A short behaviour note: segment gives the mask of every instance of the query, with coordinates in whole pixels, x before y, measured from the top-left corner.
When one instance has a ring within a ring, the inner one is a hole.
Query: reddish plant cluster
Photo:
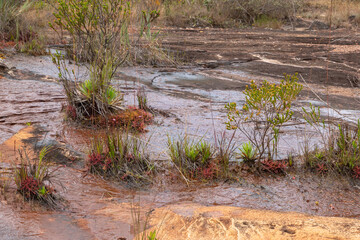
[[[31,176],[27,176],[24,180],[21,181],[20,185],[19,190],[23,195],[26,199],[34,199],[39,198],[39,191],[43,186],[45,189],[45,193],[48,194],[52,194],[54,191],[54,189],[50,187],[40,183],[39,180],[38,180]]]
[[[353,168],[354,176],[353,174],[354,178],[360,179],[360,166],[356,166]]]
[[[26,199],[27,198],[34,198],[34,196],[38,196],[37,195],[39,188],[40,185],[38,180],[37,180],[31,176],[27,176],[21,183],[19,191],[22,192]]]
[[[326,165],[324,164],[326,163],[318,163],[316,167],[316,171],[320,174],[325,174],[328,170]]]
[[[107,123],[111,126],[117,126],[130,127],[130,128],[139,132],[144,132],[145,130],[146,125],[150,124],[152,122],[153,118],[152,114],[141,109],[139,109],[135,107],[129,107],[129,108],[122,112],[116,115],[110,116],[108,120],[102,123]]]
[[[201,174],[202,178],[206,179],[210,179],[210,180],[214,179],[219,171],[218,165],[214,162],[211,162],[208,166],[201,169]]]
[[[288,167],[288,163],[284,161],[278,161],[280,160],[275,161],[270,159],[265,160],[261,161],[261,168],[264,172],[265,171],[276,174],[283,173],[284,173],[287,167]]]
[[[190,171],[190,178],[195,179],[204,179],[211,180],[215,179],[218,174],[219,170],[218,164],[216,162],[212,161],[211,163],[207,164],[207,166],[201,167],[200,166],[195,170]]]
[[[72,119],[76,119],[77,117],[76,108],[73,106],[69,104],[67,106],[66,104],[65,111],[66,115],[72,118]]]
[[[112,161],[110,160],[112,159],[105,157],[107,156],[99,153],[92,153],[88,155],[88,162],[90,169],[95,169],[99,170],[101,169],[105,171],[108,169]]]
[[[108,158],[108,154],[105,154],[97,153],[94,152],[88,155],[88,165],[90,168],[91,169],[102,170],[106,172],[114,161],[109,157]],[[136,160],[134,155],[131,153],[127,153],[125,157],[126,162],[131,163]]]
[[[0,49],[11,47],[13,47],[17,44],[13,41],[8,41],[2,40],[4,41],[0,41]]]

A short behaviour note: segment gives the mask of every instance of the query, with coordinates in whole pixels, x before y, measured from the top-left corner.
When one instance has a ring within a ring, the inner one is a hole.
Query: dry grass
[[[302,0],[273,0],[269,1],[263,0],[210,0],[204,1],[200,0],[190,1],[173,1],[169,0],[164,2],[163,7],[163,18],[166,23],[171,25],[183,27],[187,26],[198,27],[210,26],[215,27],[223,27],[246,26],[254,24],[256,20],[265,16],[266,18],[279,20],[277,24],[283,20],[290,21],[294,19],[298,10],[299,10],[302,5]]]
[[[26,52],[30,54],[37,55],[46,54],[45,48],[46,40],[44,36],[44,30],[47,29],[47,24],[51,17],[51,12],[49,6],[42,1],[32,1],[0,0],[0,39],[7,41],[14,41],[16,49],[22,52]]]
[[[319,0],[315,1],[307,0],[302,11],[301,16],[308,19],[318,19],[332,25],[332,27],[349,27],[354,26],[358,27],[360,24],[360,0]]]

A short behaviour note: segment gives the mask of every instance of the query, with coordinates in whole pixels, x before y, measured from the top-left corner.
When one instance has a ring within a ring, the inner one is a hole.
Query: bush
[[[236,103],[230,103],[225,106],[228,112],[228,121],[226,124],[228,130],[240,130],[248,139],[255,148],[254,150],[257,154],[258,159],[262,159],[266,154],[268,159],[275,159],[277,155],[277,151],[280,134],[280,128],[287,122],[292,119],[293,113],[291,109],[292,103],[302,89],[302,85],[297,82],[298,80],[297,75],[285,75],[285,79],[278,85],[270,83],[266,81],[259,86],[252,82],[250,86],[248,86],[244,92],[245,96],[245,103],[241,109],[238,109]],[[251,152],[248,145],[242,152],[245,158],[250,156]],[[253,156],[256,154],[251,154]]]
[[[129,4],[122,0],[108,0],[104,1],[96,0],[57,0],[58,8],[54,15],[56,19],[50,26],[55,30],[65,30],[71,35],[73,43],[73,58],[77,64],[81,59],[89,62],[88,69],[90,73],[90,78],[82,83],[75,82],[76,76],[74,71],[68,70],[64,57],[60,53],[53,55],[53,61],[57,66],[59,70],[59,76],[64,87],[67,97],[68,105],[76,110],[76,114],[72,114],[79,120],[86,120],[95,116],[102,116],[104,117],[121,109],[122,97],[111,85],[111,81],[114,74],[117,69],[125,60],[127,49],[127,30],[129,19],[130,8]]]
[[[65,61],[65,57],[59,54],[53,55],[53,61],[59,70],[59,76],[66,92],[69,109],[71,113],[71,118],[81,121],[88,121],[98,117],[106,119],[126,109],[122,105],[122,94],[111,85],[112,79],[117,69],[126,61],[131,47],[129,39],[128,29],[130,21],[130,16],[131,8],[130,3],[123,0],[57,0],[58,8],[55,14],[56,20],[49,25],[55,30],[65,30],[72,36],[73,47],[71,54],[74,59],[76,64],[80,61],[85,61],[89,63],[87,66],[91,76],[83,83],[76,81],[76,73],[69,70]],[[158,11],[152,11],[148,12],[143,12],[143,22],[140,33],[140,37],[144,35],[150,38],[152,35],[148,29],[151,22],[158,17]]]
[[[118,179],[118,180],[127,182],[128,184],[136,186],[151,182],[151,176],[155,170],[155,166],[151,163],[149,155],[146,151],[146,143],[141,142],[140,140],[127,134],[115,134],[109,135],[104,139],[100,138],[94,139],[87,160],[87,165],[90,172],[100,174],[107,177]]]

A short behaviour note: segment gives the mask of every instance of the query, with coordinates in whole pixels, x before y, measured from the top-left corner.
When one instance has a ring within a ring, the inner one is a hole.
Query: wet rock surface
[[[229,183],[199,184],[188,187],[180,181],[168,179],[166,173],[160,174],[158,183],[145,189],[135,191],[93,175],[87,175],[81,157],[87,154],[87,147],[91,138],[104,132],[96,129],[84,129],[65,121],[61,110],[65,97],[61,87],[56,81],[57,73],[49,57],[30,57],[22,55],[15,55],[4,60],[10,70],[0,80],[0,136],[1,170],[7,171],[18,161],[15,150],[22,146],[29,147],[56,146],[51,168],[58,168],[55,178],[59,185],[59,193],[64,199],[64,207],[60,210],[31,211],[30,205],[19,209],[15,203],[5,200],[0,203],[1,215],[0,233],[8,239],[116,239],[122,237],[129,239],[133,237],[131,214],[132,204],[139,204],[144,210],[155,209],[151,215],[151,224],[153,228],[165,218],[162,239],[229,239],[247,238],[256,239],[323,239],[328,238],[359,239],[360,193],[358,182],[306,174],[289,174],[284,177],[270,177],[242,176],[237,182]],[[166,114],[157,114],[153,125],[148,127],[149,132],[139,137],[145,140],[151,135],[152,158],[159,161],[167,161],[166,148],[167,135],[178,136],[186,131],[191,137],[204,137],[210,141],[214,140],[213,131],[223,132],[226,115],[224,104],[231,101],[244,102],[242,91],[251,80],[258,82],[266,79],[272,82],[279,82],[283,73],[300,72],[304,80],[304,89],[295,105],[296,112],[309,103],[323,107],[323,113],[345,121],[356,122],[360,115],[360,102],[358,85],[359,53],[359,35],[355,32],[333,31],[329,46],[328,32],[300,32],[245,30],[241,31],[233,30],[167,29],[164,45],[181,52],[197,65],[178,68],[146,68],[136,67],[122,68],[117,74],[114,84],[124,92],[126,104],[136,105],[136,91],[141,87],[145,87],[150,106]],[[299,150],[305,138],[300,133],[305,131],[304,126],[296,124],[285,129],[280,150],[285,153]],[[318,217],[294,213],[280,213],[290,211],[328,217]],[[313,143],[319,142],[319,137],[314,136],[309,140]],[[235,140],[241,143],[246,139],[239,135]],[[280,211],[276,212],[244,209],[245,208]],[[327,103],[335,107],[336,111],[329,109]],[[332,217],[347,217],[352,219],[336,218]],[[301,122],[300,116],[296,121]]]

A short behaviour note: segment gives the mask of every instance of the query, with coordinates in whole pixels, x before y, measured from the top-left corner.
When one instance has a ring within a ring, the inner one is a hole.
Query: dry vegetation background
[[[299,19],[312,21],[318,20],[332,26],[333,28],[342,27],[351,28],[358,27],[360,23],[360,0],[136,0],[132,0],[132,23],[139,23],[142,10],[160,10],[160,15],[155,24],[159,26],[192,27],[247,27],[252,26],[270,28],[280,28],[285,25],[296,25]],[[19,50],[26,51],[30,49],[30,53],[42,53],[40,50],[41,46],[47,43],[52,42],[58,38],[48,27],[48,22],[53,20],[52,12],[56,2],[52,0],[30,0],[26,1],[18,0],[0,0],[0,36],[3,40],[29,42],[26,46],[20,44]]]

